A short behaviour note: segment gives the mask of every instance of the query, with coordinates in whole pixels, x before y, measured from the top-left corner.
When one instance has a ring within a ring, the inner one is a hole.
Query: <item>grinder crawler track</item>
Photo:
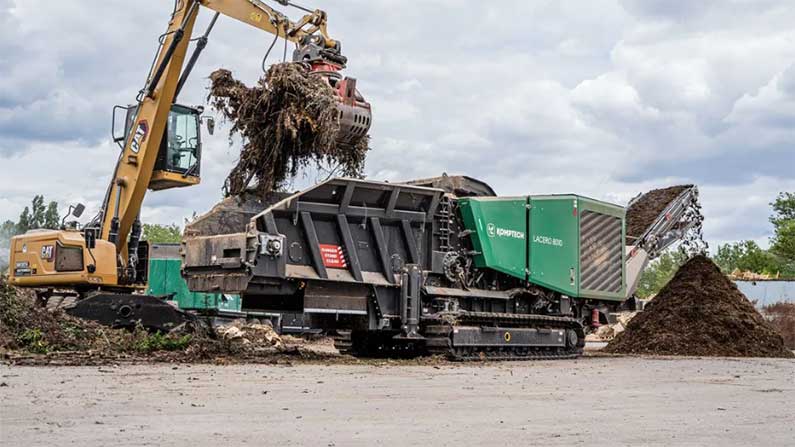
[[[550,316],[479,312],[465,312],[454,316],[456,324],[441,324],[437,321],[425,326],[425,334],[429,353],[446,355],[454,360],[521,360],[573,358],[581,354],[584,343],[584,333],[582,324],[575,318]]]

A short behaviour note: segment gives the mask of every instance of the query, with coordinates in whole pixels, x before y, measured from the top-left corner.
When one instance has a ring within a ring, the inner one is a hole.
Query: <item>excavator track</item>
[[[151,331],[167,332],[184,323],[195,321],[196,317],[169,304],[159,297],[145,295],[108,292],[93,292],[79,299],[69,299],[70,297],[58,297],[53,305],[72,316],[97,322],[103,325],[115,328],[133,328],[139,326]],[[48,299],[48,308],[50,304]]]
[[[540,315],[479,312],[461,312],[438,319],[425,326],[424,334],[427,339],[428,353],[445,355],[454,360],[463,361],[547,360],[556,359],[571,359],[580,356],[586,340],[582,324],[575,318]],[[554,347],[544,342],[534,345],[530,343],[511,344],[509,333],[530,329],[541,335],[554,335],[563,331],[565,340]],[[477,340],[458,346],[456,334],[465,328],[472,331],[496,332],[504,334],[503,343],[488,342],[479,344]]]

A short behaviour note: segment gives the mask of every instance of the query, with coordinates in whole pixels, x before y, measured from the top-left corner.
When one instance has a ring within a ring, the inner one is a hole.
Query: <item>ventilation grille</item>
[[[622,282],[623,261],[622,222],[620,218],[591,211],[584,211],[581,216],[580,223],[580,289],[590,291],[616,293],[622,292]]]

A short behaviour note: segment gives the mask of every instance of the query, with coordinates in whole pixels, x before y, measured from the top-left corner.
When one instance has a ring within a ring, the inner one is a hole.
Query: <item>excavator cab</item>
[[[164,137],[162,138],[155,165],[149,184],[149,189],[157,191],[166,189],[196,185],[200,182],[201,140],[201,115],[203,109],[174,104],[171,108],[167,123]],[[120,138],[113,137],[118,142],[124,142],[128,136],[137,112],[137,106],[130,106],[126,108],[126,119],[124,136]],[[208,129],[212,132],[214,122],[208,122]]]
[[[202,110],[175,104],[171,108],[164,137],[161,142],[155,167],[148,187],[153,190],[158,190],[195,185],[200,182],[201,135],[200,128]]]

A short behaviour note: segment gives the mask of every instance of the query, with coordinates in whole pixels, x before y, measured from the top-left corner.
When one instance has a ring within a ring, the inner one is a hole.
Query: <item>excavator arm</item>
[[[327,30],[327,16],[325,12],[320,10],[309,11],[297,22],[293,22],[283,14],[275,10],[260,0],[200,0],[200,4],[223,15],[228,16],[270,33],[294,42],[300,42],[308,36],[320,35],[323,39],[324,47],[332,48],[338,43],[329,37]],[[289,1],[277,0],[283,6],[294,6]]]
[[[12,241],[12,283],[18,286],[41,288],[70,288],[82,294],[100,288],[124,291],[144,287],[146,279],[144,259],[138,260],[139,242],[141,235],[140,211],[148,189],[157,190],[194,185],[199,182],[200,136],[199,127],[201,110],[174,104],[207,40],[208,35],[219,16],[227,16],[297,44],[292,60],[305,63],[326,80],[339,97],[341,129],[352,128],[348,133],[361,133],[363,129],[353,127],[370,123],[369,106],[355,90],[355,79],[344,78],[336,72],[345,67],[346,59],[340,54],[341,44],[327,34],[327,14],[319,10],[309,10],[293,4],[288,0],[276,0],[279,4],[300,9],[307,13],[299,20],[294,22],[261,0],[176,0],[166,31],[160,38],[157,54],[135,104],[126,109],[125,134],[117,139],[122,148],[99,215],[81,230],[76,227],[44,232],[39,231],[17,236]],[[204,35],[192,40],[198,14],[204,8],[216,13]],[[196,40],[195,51],[186,64],[190,42]]]
[[[133,225],[137,221],[144,198],[151,179],[161,142],[164,135],[170,110],[173,102],[188,46],[198,12],[198,3],[187,0],[180,0],[172,16],[162,45],[139,102],[109,189],[103,209],[101,231],[97,238],[115,244],[120,267],[127,264],[127,240]]]
[[[325,51],[339,52],[339,43],[329,37],[327,30],[327,14],[319,10],[310,11],[295,23],[260,0],[178,0],[160,49],[139,100],[132,123],[105,202],[98,239],[106,240],[116,245],[121,282],[135,280],[135,251],[140,235],[140,223],[138,218],[147,189],[151,187],[152,177],[172,105],[195,60],[191,60],[183,74],[183,66],[199,10],[203,7],[215,11],[219,15],[227,16],[300,45],[311,44]],[[343,67],[345,60],[341,56],[335,60],[338,69]],[[292,5],[289,1],[279,0],[282,5]]]

